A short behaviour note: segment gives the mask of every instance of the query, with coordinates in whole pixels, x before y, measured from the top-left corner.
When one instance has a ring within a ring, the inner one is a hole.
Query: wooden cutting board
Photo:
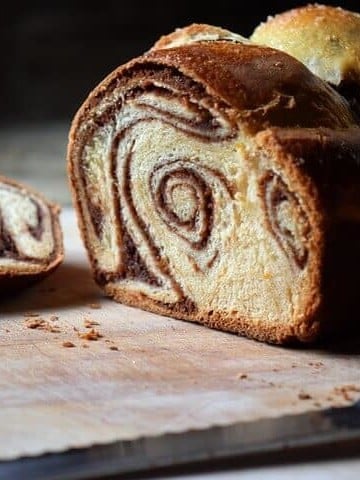
[[[55,273],[36,286],[1,305],[0,328],[0,460],[10,459],[119,440],[134,439],[141,436],[183,431],[308,411],[333,406],[345,406],[360,398],[360,340],[356,340],[352,346],[340,345],[335,348],[303,348],[293,349],[268,345],[187,322],[171,319],[121,305],[105,298],[92,280],[85,252],[80,240],[73,210],[65,209],[62,214],[66,253],[66,261]]]

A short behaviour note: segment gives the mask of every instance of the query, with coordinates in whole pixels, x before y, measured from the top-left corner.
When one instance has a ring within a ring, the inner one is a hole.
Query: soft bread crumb
[[[92,328],[94,326],[100,325],[99,322],[95,321],[91,319],[86,319],[85,318],[84,323],[85,328]]]
[[[98,331],[94,328],[90,328],[92,329],[87,332],[83,333],[78,333],[79,337],[79,338],[92,341],[97,341],[98,339],[103,337],[103,335]]]

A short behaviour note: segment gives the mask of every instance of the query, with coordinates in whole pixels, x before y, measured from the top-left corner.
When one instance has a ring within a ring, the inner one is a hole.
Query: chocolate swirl
[[[87,219],[89,243],[96,259],[99,283],[103,284],[109,281],[134,281],[142,284],[144,289],[165,292],[161,297],[163,302],[188,301],[174,274],[174,267],[164,254],[165,245],[157,240],[158,232],[154,231],[152,225],[181,242],[189,265],[197,272],[203,272],[212,267],[218,255],[212,230],[217,209],[213,191],[220,189],[223,198],[231,198],[231,188],[223,172],[199,158],[193,158],[189,150],[182,152],[176,144],[175,136],[180,136],[185,144],[189,139],[203,145],[230,141],[235,137],[237,129],[227,116],[225,107],[208,95],[202,86],[184,76],[174,69],[157,67],[151,74],[151,81],[135,81],[139,72],[135,69],[129,72],[117,100],[110,104],[104,101],[104,106],[99,106],[97,116],[85,126],[79,153],[83,159],[79,167],[78,173],[85,201],[79,206]],[[168,157],[162,155],[159,146],[155,144],[147,155],[151,157],[146,168],[141,159],[142,152],[153,139],[144,134],[152,130],[161,132],[163,128],[169,132],[169,138],[175,137]],[[152,212],[145,212],[142,204],[155,206]],[[121,86],[114,85],[113,96]],[[138,185],[143,182],[147,187],[147,191]],[[148,213],[155,219],[150,223]],[[143,173],[140,179],[138,171],[142,169]]]
[[[193,249],[201,249],[205,247],[211,233],[213,221],[214,209],[214,200],[211,188],[207,183],[201,173],[201,167],[195,170],[196,166],[187,161],[175,160],[157,167],[152,173],[150,179],[150,187],[154,203],[159,214],[168,227],[178,235],[188,242]],[[209,171],[214,175],[218,175],[217,171]]]
[[[269,170],[265,173],[260,182],[260,190],[263,201],[266,217],[269,229],[284,252],[300,269],[304,269],[307,263],[309,251],[307,246],[309,241],[310,227],[309,221],[305,212],[295,194],[290,191],[288,187],[279,174]]]

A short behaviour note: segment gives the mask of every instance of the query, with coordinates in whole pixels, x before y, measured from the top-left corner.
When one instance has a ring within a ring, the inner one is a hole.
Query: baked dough
[[[296,8],[268,17],[266,21],[257,26],[250,38],[254,42],[276,48],[292,55],[306,65],[312,72],[338,89],[350,102],[352,107],[360,118],[360,14],[338,7],[314,4]]]
[[[16,292],[23,287],[43,278],[55,269],[63,261],[63,244],[62,233],[59,218],[59,207],[45,199],[41,194],[30,188],[13,180],[0,176],[0,295]]]
[[[170,35],[144,54],[115,69],[89,95],[76,114],[69,133],[68,154],[68,173],[80,229],[96,281],[111,298],[128,305],[273,343],[312,342],[332,321],[324,312],[332,309],[334,296],[327,279],[338,271],[340,245],[333,234],[340,222],[355,226],[347,251],[358,251],[360,202],[356,192],[359,185],[360,131],[345,99],[293,57],[275,49],[254,45],[248,42],[203,38],[174,44]],[[349,278],[335,288],[346,304]],[[176,31],[175,38],[189,38],[186,31]]]
[[[201,41],[204,42],[208,42],[221,40],[225,41],[243,43],[252,43],[249,39],[221,27],[208,24],[198,23],[193,23],[182,28],[178,28],[168,34],[161,36],[152,47],[151,50],[175,47]]]

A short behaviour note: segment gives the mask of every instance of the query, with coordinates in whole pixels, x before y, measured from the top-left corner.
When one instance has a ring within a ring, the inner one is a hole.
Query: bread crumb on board
[[[30,329],[37,329],[47,331],[53,333],[60,333],[61,331],[59,327],[52,324],[40,317],[35,317],[37,318],[29,318],[25,320],[25,326]]]
[[[345,385],[339,386],[334,388],[334,391],[335,395],[341,396],[345,401],[354,401],[354,398],[352,394],[360,393],[360,386],[359,386],[352,384],[348,384],[350,385]]]
[[[298,394],[298,398],[301,400],[308,400],[312,399],[312,396],[309,394],[305,392],[301,392]]]
[[[94,320],[90,319],[84,319],[84,324],[85,328],[93,328],[91,327],[96,326],[100,325],[100,323]]]
[[[82,333],[78,332],[78,334],[79,338],[92,341],[97,341],[98,339],[103,337],[103,336],[99,331],[94,328],[92,328],[87,332]]]
[[[105,336],[95,327],[100,325],[99,322],[91,318],[84,318],[83,321],[84,327],[88,330],[82,331],[74,325],[72,327],[73,333],[74,331],[78,338],[86,341],[78,345],[70,340],[64,340],[61,345],[65,348],[73,348],[80,346],[83,348],[89,348],[89,342],[99,340]],[[50,315],[48,320],[41,317],[39,313],[35,312],[26,312],[25,317],[25,327],[31,329],[37,329],[46,332],[57,333],[61,333],[61,331],[58,323],[54,323],[59,320],[59,316],[55,314]],[[109,339],[105,339],[107,346],[106,348],[112,351],[119,351],[119,347],[115,345],[113,340]],[[95,308],[101,308],[101,304],[90,304]],[[54,337],[58,339],[60,337]]]

